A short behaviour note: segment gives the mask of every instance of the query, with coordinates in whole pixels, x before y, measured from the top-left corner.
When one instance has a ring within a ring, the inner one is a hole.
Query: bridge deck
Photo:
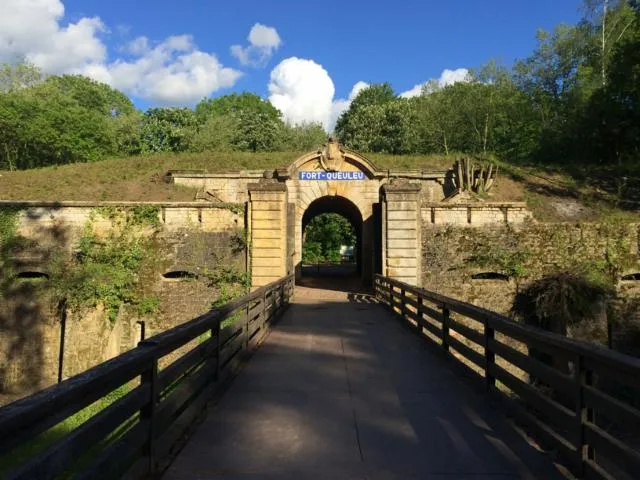
[[[381,307],[345,293],[297,288],[295,301],[262,346],[199,428],[163,478],[167,480],[237,478],[331,479],[462,478],[484,479],[507,478],[559,478],[548,457],[534,449],[507,424],[500,411],[443,364],[442,360]]]

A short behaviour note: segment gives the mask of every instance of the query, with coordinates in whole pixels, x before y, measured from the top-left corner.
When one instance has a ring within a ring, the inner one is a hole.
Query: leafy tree
[[[183,152],[189,149],[192,139],[195,134],[197,125],[198,124],[196,115],[193,110],[185,108],[151,108],[144,113],[141,126],[142,149],[143,153],[168,152]]]
[[[304,259],[306,250],[306,261],[312,262],[329,261],[335,261],[340,259],[340,247],[343,245],[354,246],[356,242],[356,236],[355,231],[351,223],[339,214],[331,213],[317,215],[309,223],[304,231],[303,254]]]
[[[281,134],[279,149],[285,151],[294,151],[298,152],[311,150],[317,148],[326,143],[327,135],[321,124],[317,123],[303,123],[296,125],[284,125]]]
[[[232,151],[235,147],[234,142],[238,133],[238,121],[234,116],[228,115],[221,115],[209,118],[204,124],[200,125],[197,131],[191,141],[190,150],[197,152],[219,152]]]
[[[280,131],[284,125],[281,119],[281,112],[274,107],[268,100],[264,100],[256,94],[246,92],[241,94],[232,94],[210,99],[204,99],[196,107],[196,114],[200,123],[204,124],[213,118],[224,116],[234,120],[236,127],[236,135],[231,140],[232,148],[236,150],[249,151],[269,151],[277,149]]]
[[[22,88],[29,87],[41,82],[43,77],[39,68],[31,64],[25,63],[9,64],[5,63],[0,68],[0,93],[6,93],[15,91]]]
[[[384,83],[380,84],[374,84],[367,87],[360,91],[352,101],[348,109],[341,114],[337,121],[335,128],[335,132],[339,140],[346,145],[356,148],[360,144],[366,145],[371,142],[357,138],[363,125],[371,125],[372,122],[376,123],[375,117],[381,115],[381,109],[375,107],[380,107],[389,102],[393,101],[396,97],[389,83]]]

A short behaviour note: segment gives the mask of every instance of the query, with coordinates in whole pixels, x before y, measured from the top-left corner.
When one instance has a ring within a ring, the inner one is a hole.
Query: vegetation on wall
[[[7,206],[0,206],[0,295],[2,295],[11,281],[13,273],[12,270],[11,253],[19,240],[16,235],[18,224],[18,219],[21,209],[17,207]]]
[[[73,309],[78,309],[103,305],[110,321],[114,323],[121,308],[126,305],[135,306],[140,315],[156,313],[159,305],[157,297],[142,295],[139,286],[139,274],[145,262],[152,262],[154,249],[152,246],[158,222],[159,208],[152,206],[141,206],[132,208],[101,207],[94,210],[77,245],[73,261],[69,262],[60,259],[54,263],[51,279],[51,284],[56,293],[57,298]],[[110,220],[113,224],[104,235],[96,234],[96,223],[101,218]],[[143,231],[146,227],[152,230],[151,235]]]

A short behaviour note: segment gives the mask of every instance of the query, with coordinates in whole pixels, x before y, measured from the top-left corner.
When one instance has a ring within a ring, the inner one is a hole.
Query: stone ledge
[[[61,208],[74,208],[103,207],[107,206],[120,207],[151,206],[155,206],[173,208],[205,208],[228,209],[229,206],[244,206],[244,203],[235,203],[229,202],[221,203],[205,202],[201,201],[195,202],[147,202],[125,201],[50,201],[28,200],[0,200],[0,207],[5,206],[26,207]]]

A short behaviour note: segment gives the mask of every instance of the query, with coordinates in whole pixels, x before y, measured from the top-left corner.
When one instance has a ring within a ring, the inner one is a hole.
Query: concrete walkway
[[[167,480],[220,479],[439,479],[560,478],[548,457],[534,449],[508,425],[501,413],[484,397],[475,392],[387,311],[360,295],[348,295],[342,292],[297,287],[293,304],[183,450],[163,478]]]

